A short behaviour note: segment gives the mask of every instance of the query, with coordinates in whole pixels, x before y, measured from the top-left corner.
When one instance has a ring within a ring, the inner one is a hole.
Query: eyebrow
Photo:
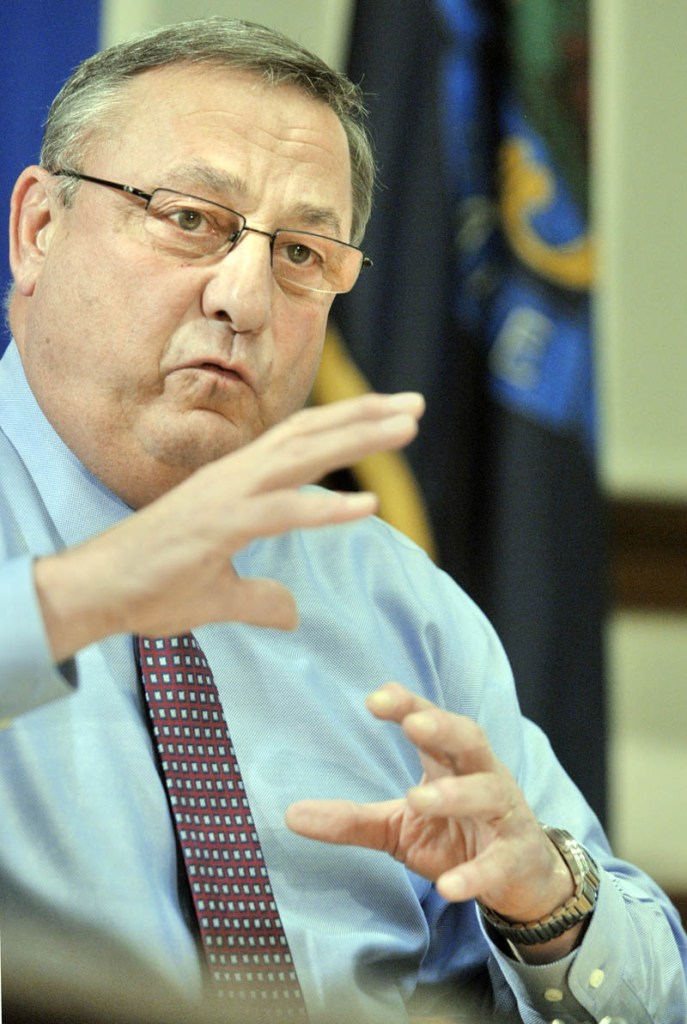
[[[334,210],[330,208],[313,206],[308,204],[298,204],[293,211],[293,215],[298,219],[299,223],[307,227],[330,229],[338,238],[342,231],[340,219]]]
[[[188,194],[194,194],[196,189],[206,190],[223,199],[227,195],[237,196],[240,204],[241,197],[248,195],[249,189],[245,181],[235,174],[215,168],[206,164],[190,164],[179,167],[172,171],[166,180],[170,187],[192,191]],[[291,210],[287,216],[286,220],[292,217],[303,230],[330,230],[335,237],[340,237],[342,229],[340,217],[333,208],[298,202]],[[293,226],[285,222],[284,227]]]
[[[220,196],[230,193],[241,195],[246,195],[248,191],[246,183],[239,177],[232,173],[219,170],[205,164],[190,164],[179,167],[172,171],[166,179],[170,186],[187,189],[204,188]]]

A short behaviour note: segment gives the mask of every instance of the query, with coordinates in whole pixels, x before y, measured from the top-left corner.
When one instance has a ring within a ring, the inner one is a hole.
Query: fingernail
[[[378,426],[382,431],[394,434],[407,431],[410,428],[416,429],[415,417],[410,409],[405,412],[396,414],[380,421]]]
[[[437,887],[441,895],[446,899],[450,901],[462,901],[465,897],[466,887],[462,878],[460,876],[447,879],[440,879]]]
[[[370,710],[384,712],[393,710],[396,706],[396,699],[390,691],[383,689],[374,692],[369,695],[366,700],[366,705]]]
[[[393,408],[401,410],[415,410],[419,403],[422,407],[424,404],[423,396],[417,392],[400,392],[389,397],[389,405]]]
[[[339,496],[348,508],[355,509],[374,509],[377,502],[377,496],[369,492],[356,492],[354,493],[341,493]]]

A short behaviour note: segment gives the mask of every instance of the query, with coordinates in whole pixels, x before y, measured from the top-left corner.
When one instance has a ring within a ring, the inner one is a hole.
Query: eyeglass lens
[[[244,230],[250,231],[241,215],[217,204],[164,189],[156,189],[147,204],[145,226],[160,248],[173,257],[201,259],[227,252],[236,244]],[[328,292],[343,292],[351,289],[360,272],[363,256],[360,250],[343,242],[315,234],[280,229],[271,236],[271,254],[273,273],[277,279],[309,290]]]

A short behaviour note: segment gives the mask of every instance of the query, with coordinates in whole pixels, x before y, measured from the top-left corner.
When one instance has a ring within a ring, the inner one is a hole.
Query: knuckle
[[[278,425],[278,429],[282,429],[287,435],[296,436],[302,435],[307,429],[309,421],[313,418],[313,408],[303,408],[292,413],[288,418]]]
[[[500,814],[504,814],[510,810],[513,802],[502,780],[493,774],[488,774],[485,779],[485,787],[488,800],[495,811]]]
[[[472,753],[479,755],[485,754],[491,752],[491,746],[487,736],[483,729],[478,723],[471,719],[465,719],[466,724],[465,729],[465,741]]]

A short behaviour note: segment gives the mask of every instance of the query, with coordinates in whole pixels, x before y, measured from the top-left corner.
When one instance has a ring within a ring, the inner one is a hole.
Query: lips
[[[240,364],[232,362],[228,362],[220,358],[214,358],[204,359],[200,358],[177,368],[181,370],[189,369],[202,371],[214,374],[224,379],[240,381],[253,388],[253,382],[250,373]]]
[[[225,367],[220,364],[212,362],[205,362],[197,364],[196,368],[210,372],[214,372],[237,379],[243,379],[243,375],[236,370],[232,368]]]

